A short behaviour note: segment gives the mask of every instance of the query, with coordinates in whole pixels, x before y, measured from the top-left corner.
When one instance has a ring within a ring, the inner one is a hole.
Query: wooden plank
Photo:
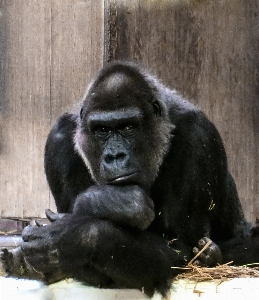
[[[48,188],[44,177],[43,162],[43,149],[47,132],[45,122],[49,119],[50,69],[49,59],[50,53],[50,0],[39,1],[31,0],[26,1],[5,0],[1,2],[1,26],[4,30],[1,51],[3,59],[1,73],[4,77],[1,92],[1,116],[0,125],[2,134],[1,139],[0,170],[1,201],[0,213],[2,217],[17,216],[36,216],[39,212],[44,213],[44,208],[49,206]]]
[[[203,60],[207,62],[202,64],[199,79],[199,93],[197,98],[199,106],[206,111],[210,118],[214,121],[223,137],[228,155],[230,169],[236,181],[240,197],[246,216],[251,222],[255,222],[259,215],[258,197],[259,193],[259,158],[258,154],[259,142],[259,129],[258,76],[258,41],[257,32],[259,24],[258,16],[259,10],[258,1],[250,1],[236,0],[234,4],[229,1],[222,1],[218,5],[214,3],[201,7],[198,17],[203,24],[203,34],[201,42],[204,53]]]
[[[51,67],[51,118],[52,122],[65,111],[70,109],[83,98],[87,86],[94,77],[103,64],[103,39],[104,31],[103,27],[104,9],[102,0],[93,1],[67,0],[52,0],[52,44]]]
[[[0,200],[0,217],[44,217],[44,209],[48,207],[55,209],[54,202],[49,192],[43,169],[43,157],[44,147],[47,135],[56,118],[76,102],[82,99],[87,85],[98,69],[102,67],[103,61],[103,0],[81,1],[46,0],[42,1],[31,0],[25,1],[5,0],[0,3],[1,44],[0,49],[1,53],[0,110]]]
[[[83,1],[77,0],[52,0],[51,48],[51,75],[50,118],[49,127],[53,126],[58,117],[65,112],[78,109],[78,105],[82,100],[88,85],[94,77],[99,69],[103,66],[103,55],[104,44],[103,40],[104,30],[104,13],[103,0],[87,0]],[[55,203],[50,193],[50,203]]]
[[[116,59],[127,59],[140,61],[158,76],[167,85],[175,88],[206,112],[209,118],[215,123],[221,134],[226,147],[229,161],[229,167],[235,179],[247,219],[253,222],[259,215],[258,195],[259,177],[259,134],[258,127],[259,123],[258,80],[258,42],[259,10],[257,1],[251,0],[185,1],[169,0],[159,1],[137,0],[109,0],[107,6],[108,17],[105,34],[109,44],[105,57],[107,62]]]

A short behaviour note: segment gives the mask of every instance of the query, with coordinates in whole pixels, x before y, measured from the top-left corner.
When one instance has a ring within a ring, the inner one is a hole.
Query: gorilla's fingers
[[[211,241],[208,237],[205,237],[201,238],[198,242],[198,246],[201,251],[205,246],[207,243],[211,243]],[[206,250],[205,248],[204,252]]]
[[[8,249],[6,248],[1,248],[0,252],[1,250],[0,255],[1,259],[3,255],[4,256],[8,254]]]
[[[35,220],[36,225],[39,227],[46,226],[47,225],[45,222],[44,224],[42,220]]]
[[[191,261],[190,263],[195,263],[196,265],[210,267],[216,266],[217,264],[221,263],[222,259],[221,251],[217,245],[207,237],[204,237],[198,241],[198,247],[193,247],[193,252],[195,256]]]
[[[46,209],[45,212],[47,218],[52,222],[54,222],[61,219],[66,215],[68,214],[64,213],[55,213],[50,210],[51,209]]]

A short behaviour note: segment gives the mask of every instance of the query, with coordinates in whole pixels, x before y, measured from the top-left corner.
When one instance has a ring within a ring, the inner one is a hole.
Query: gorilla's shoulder
[[[53,131],[60,132],[65,132],[73,130],[75,130],[75,129],[77,125],[78,115],[73,113],[66,113],[60,117],[57,121],[53,128]]]
[[[55,147],[59,147],[64,146],[69,144],[69,145],[73,146],[73,136],[76,130],[77,124],[78,115],[71,113],[66,113],[63,115],[58,119],[53,127],[50,132],[48,136],[46,147],[51,147],[51,145]]]

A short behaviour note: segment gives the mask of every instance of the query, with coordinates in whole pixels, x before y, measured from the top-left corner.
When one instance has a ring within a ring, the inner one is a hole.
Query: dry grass
[[[226,280],[236,278],[259,278],[259,270],[256,268],[251,268],[246,266],[238,267],[234,266],[230,266],[231,262],[230,263],[217,266],[213,268],[201,267],[190,264],[186,268],[182,268],[187,271],[178,275],[175,279],[183,279],[190,280],[198,282],[216,280]]]
[[[177,268],[181,270],[186,270],[186,272],[179,274],[176,278],[176,280],[182,279],[195,281],[198,282],[215,280],[219,280],[223,281],[235,278],[259,278],[259,264],[257,263],[245,266],[229,266],[234,262],[231,262],[211,268],[206,267],[202,267],[192,264],[195,260],[204,250],[208,248],[212,241],[210,239],[199,253],[190,261],[186,267],[182,268]]]

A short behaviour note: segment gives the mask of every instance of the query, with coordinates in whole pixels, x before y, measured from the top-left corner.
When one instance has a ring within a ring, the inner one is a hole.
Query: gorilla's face
[[[80,153],[89,169],[94,180],[99,184],[109,184],[120,185],[137,184],[148,190],[154,181],[156,176],[165,151],[169,143],[169,130],[165,133],[161,134],[163,119],[158,101],[154,99],[152,91],[144,80],[140,82],[135,78],[124,73],[115,72],[96,82],[92,87],[87,95],[82,108],[79,129],[76,135],[76,141]]]

